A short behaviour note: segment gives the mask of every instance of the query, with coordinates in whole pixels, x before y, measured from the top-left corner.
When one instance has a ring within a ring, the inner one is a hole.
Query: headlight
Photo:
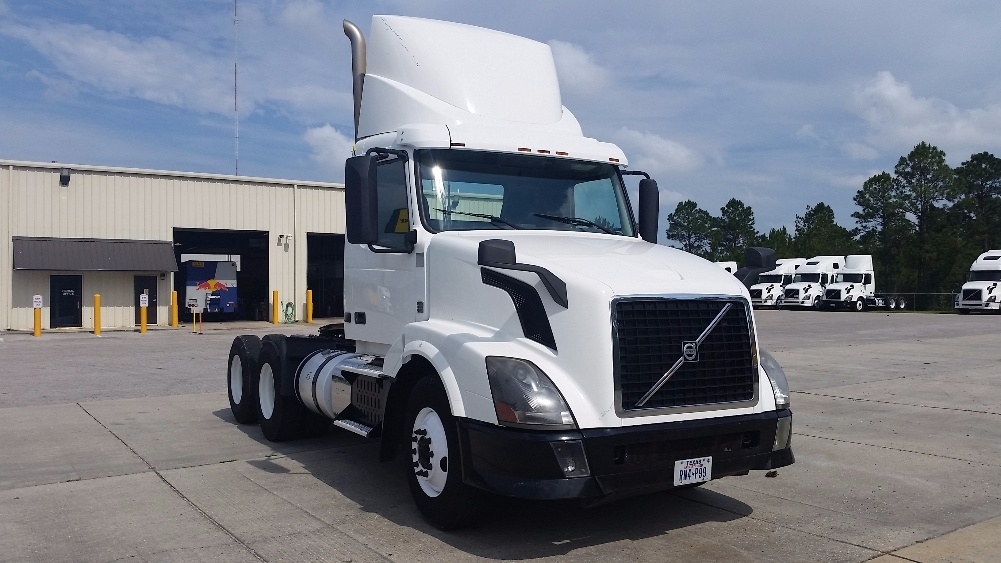
[[[543,428],[551,430],[575,429],[577,427],[569,408],[558,390],[545,373],[529,361],[503,357],[486,357],[487,374],[498,420],[502,425],[510,426]]]
[[[791,406],[789,386],[788,382],[783,370],[776,360],[765,350],[759,350],[760,364],[764,370],[770,381],[772,386],[777,410],[787,409]]]

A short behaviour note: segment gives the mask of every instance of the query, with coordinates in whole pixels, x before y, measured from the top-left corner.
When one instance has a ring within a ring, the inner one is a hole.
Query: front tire
[[[454,530],[474,524],[481,512],[483,492],[463,483],[456,422],[452,415],[444,388],[437,376],[428,376],[419,381],[414,387],[408,401],[406,423],[410,436],[409,440],[411,465],[408,469],[408,484],[415,503],[426,520],[439,530]]]
[[[261,346],[261,340],[255,335],[243,335],[235,338],[231,347],[227,371],[227,383],[230,406],[234,417],[237,422],[243,424],[257,422],[258,363]]]
[[[865,301],[861,298],[860,298],[856,300],[855,305],[854,307],[856,312],[861,312],[865,310]]]
[[[820,309],[822,304],[822,300],[820,296],[819,296],[814,299],[813,304],[813,308],[817,310],[819,310]]]
[[[258,373],[258,388],[257,415],[264,436],[270,441],[279,442],[297,438],[301,432],[303,415],[305,409],[294,396],[282,396],[280,392],[280,381],[282,366],[281,360],[273,345],[264,345],[260,355],[260,369]]]

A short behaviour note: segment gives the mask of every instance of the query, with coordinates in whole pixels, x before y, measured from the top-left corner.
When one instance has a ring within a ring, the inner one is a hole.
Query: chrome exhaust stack
[[[360,112],[363,88],[366,71],[366,63],[367,57],[365,40],[362,31],[353,23],[347,20],[343,20],[343,29],[345,34],[351,42],[352,54],[353,93],[354,111],[354,141],[358,140]]]

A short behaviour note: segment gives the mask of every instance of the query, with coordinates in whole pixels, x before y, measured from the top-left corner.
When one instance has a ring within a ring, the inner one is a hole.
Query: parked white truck
[[[906,307],[906,302],[903,297],[877,294],[875,290],[875,276],[872,255],[849,255],[845,257],[844,267],[835,275],[834,282],[826,287],[822,307],[826,309],[848,309],[858,311],[864,311],[870,309],[893,309]]]
[[[232,414],[241,424],[257,420],[268,440],[284,440],[336,426],[380,441],[383,461],[404,454],[413,500],[427,520],[443,530],[463,526],[485,505],[484,492],[530,499],[593,499],[698,485],[708,480],[792,464],[790,392],[780,366],[759,347],[747,290],[729,273],[691,254],[657,244],[658,188],[648,177],[640,181],[637,222],[623,179],[627,162],[619,147],[584,137],[574,116],[562,106],[551,49],[543,43],[467,25],[394,16],[374,16],[367,46],[359,28],[345,21],[353,56],[357,154],[346,162],[345,324],[325,327],[314,336],[240,336],[234,340],[229,358],[228,383]]]
[[[776,307],[784,294],[784,288],[791,283],[797,269],[806,263],[807,259],[801,258],[776,259],[776,269],[759,274],[757,283],[751,286],[749,292],[752,305],[757,308]]]
[[[1001,256],[1001,250],[989,250],[978,257],[971,266],[966,283],[962,287],[955,299],[954,308],[959,314],[966,314],[972,311],[997,311],[1001,310]]]
[[[792,282],[785,287],[783,291],[782,299],[779,305],[783,308],[810,308],[819,309],[823,300],[826,286],[834,281],[834,276],[844,265],[844,256],[815,256],[797,269]]]

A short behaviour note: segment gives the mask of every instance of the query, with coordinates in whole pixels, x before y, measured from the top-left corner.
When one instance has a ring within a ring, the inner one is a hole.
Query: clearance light
[[[543,149],[539,149],[537,152],[541,154],[549,154],[552,152],[549,150]]]
[[[554,154],[561,156],[568,156],[568,152],[564,151],[556,151],[556,153]]]
[[[466,145],[465,143],[459,142],[453,142],[449,145],[452,147],[465,147]]]
[[[520,147],[516,149],[521,152],[532,152],[532,149],[523,147]]]
[[[616,163],[620,162],[619,158],[609,157],[609,161]]]

